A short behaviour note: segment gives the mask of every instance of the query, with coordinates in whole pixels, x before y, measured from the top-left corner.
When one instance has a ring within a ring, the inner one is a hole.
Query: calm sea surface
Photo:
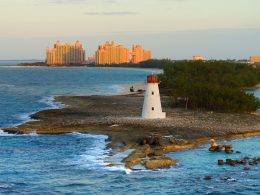
[[[260,157],[260,137],[232,141],[234,148],[242,152],[241,154],[233,154],[228,156],[222,153],[214,154],[208,152],[208,144],[197,149],[168,154],[179,162],[178,166],[167,170],[131,172],[125,169],[122,164],[115,167],[106,167],[109,150],[106,146],[106,135],[87,135],[76,133],[55,136],[39,135],[9,135],[0,131],[0,194],[260,194],[260,165],[250,167],[250,171],[244,171],[242,166],[231,167],[225,166],[221,167],[216,165],[217,159],[234,158],[241,158],[245,156]],[[151,73],[151,70],[92,68],[81,67],[74,68],[1,68],[1,65],[14,65],[18,62],[7,62],[0,61],[0,128],[12,126],[29,120],[28,114],[44,109],[63,106],[52,102],[52,95],[106,95],[120,93],[123,85],[131,83],[139,83],[144,81],[147,74]],[[208,175],[213,177],[212,181],[206,181],[202,178]],[[260,89],[254,93],[260,98]],[[232,178],[228,180],[221,180],[227,176]]]

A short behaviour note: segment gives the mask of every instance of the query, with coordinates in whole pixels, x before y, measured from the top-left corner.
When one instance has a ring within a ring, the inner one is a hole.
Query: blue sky
[[[13,59],[44,58],[45,50],[46,46],[52,46],[54,41],[58,39],[64,42],[73,42],[79,39],[83,44],[87,51],[88,55],[93,54],[98,45],[107,40],[113,40],[128,47],[134,44],[143,44],[147,49],[153,49],[155,58],[169,58],[176,59],[191,58],[192,55],[203,55],[209,58],[225,59],[230,58],[236,58],[238,59],[247,58],[251,55],[260,55],[260,0],[0,0],[0,59]]]

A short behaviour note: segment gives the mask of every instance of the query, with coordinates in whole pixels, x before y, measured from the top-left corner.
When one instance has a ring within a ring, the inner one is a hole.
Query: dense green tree
[[[171,62],[164,66],[164,73],[160,76],[162,88],[168,89],[167,92],[171,95],[173,102],[184,101],[183,105],[187,108],[198,109],[205,109],[223,112],[250,112],[255,111],[260,108],[260,102],[256,97],[242,90],[244,88],[253,86],[260,82],[260,69],[254,68],[246,64],[223,61],[187,61]]]

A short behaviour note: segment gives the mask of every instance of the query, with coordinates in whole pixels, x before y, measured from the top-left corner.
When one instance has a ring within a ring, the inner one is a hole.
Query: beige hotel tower
[[[74,44],[63,44],[59,41],[58,41],[54,44],[54,48],[47,48],[46,53],[46,64],[51,65],[63,65],[78,64],[82,64],[85,60],[85,51],[83,48],[82,44],[78,41]]]
[[[130,61],[130,53],[129,49],[125,48],[123,45],[119,45],[115,44],[116,43],[112,41],[110,44],[110,42],[106,42],[104,45],[100,45],[98,48],[98,49],[95,54],[95,60],[96,64],[122,64],[129,63]]]
[[[122,45],[118,45],[113,42],[113,40],[110,44],[110,42],[106,42],[104,45],[100,45],[97,50],[95,54],[95,63],[98,64],[102,65],[121,64],[126,64],[130,63],[130,60],[130,59],[132,55],[132,59],[131,61],[133,64],[137,64],[143,61],[146,61],[152,59],[152,51],[148,50],[144,50],[143,46],[139,45],[133,46],[132,48],[132,52],[130,52],[130,49],[126,48]]]

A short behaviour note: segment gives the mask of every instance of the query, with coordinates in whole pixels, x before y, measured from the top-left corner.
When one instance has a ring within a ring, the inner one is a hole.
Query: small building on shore
[[[159,81],[158,76],[154,75],[148,75],[147,78],[146,93],[145,94],[143,107],[142,114],[142,118],[145,119],[162,119],[166,118],[166,113],[164,112],[162,112],[161,102],[158,84],[159,84]]]
[[[205,57],[203,56],[193,56],[192,59],[194,61],[200,61],[198,60],[204,61],[205,59]]]
[[[252,63],[260,63],[260,56],[250,56],[250,60],[248,60]]]

